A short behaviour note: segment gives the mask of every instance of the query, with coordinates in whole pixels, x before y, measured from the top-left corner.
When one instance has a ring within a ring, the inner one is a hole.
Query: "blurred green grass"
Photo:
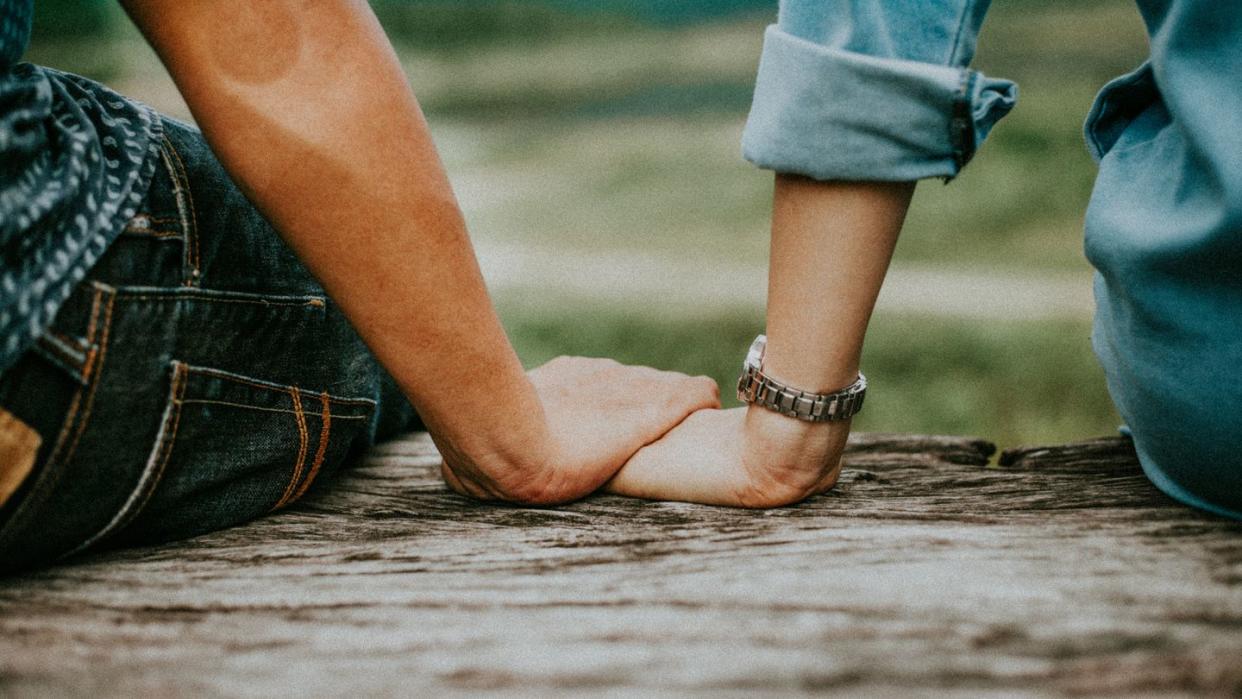
[[[855,429],[980,435],[1004,444],[1045,443],[1113,432],[1119,424],[1102,384],[1102,375],[1088,348],[1089,323],[1070,321],[984,323],[890,313],[873,322],[862,361],[872,385],[865,409],[855,420]],[[741,311],[684,318],[645,313],[642,309],[597,308],[590,312],[501,304],[506,327],[525,361],[533,367],[561,354],[612,357],[622,362],[651,364],[666,369],[711,376],[720,384],[725,405],[738,405],[732,394],[745,352],[762,323],[762,313]]]
[[[373,2],[391,36],[430,121],[477,241],[529,247],[552,256],[562,249],[623,261],[627,254],[655,255],[698,267],[753,264],[754,274],[717,283],[763,285],[772,177],[744,163],[737,152],[765,25],[775,10],[728,15],[714,22],[648,21],[615,10],[627,3],[611,1],[603,11],[573,11],[571,1]],[[1140,22],[1130,0],[1018,0],[995,4],[980,40],[976,68],[1020,82],[1021,100],[962,175],[946,186],[932,180],[921,184],[894,261],[895,267],[1055,276],[1091,276],[1081,252],[1081,224],[1095,169],[1082,144],[1081,124],[1094,93],[1105,81],[1138,65],[1147,50]],[[875,389],[857,423],[859,429],[979,434],[1005,443],[1060,441],[1108,433],[1118,424],[1088,345],[1089,319],[961,318],[948,313],[920,316],[894,309],[876,313],[863,361]],[[729,394],[746,346],[762,326],[762,308],[746,306],[667,312],[660,294],[630,305],[567,296],[518,302],[501,287],[494,292],[522,360],[532,366],[559,354],[590,354],[714,376]],[[43,0],[35,9],[46,13],[28,59],[88,75],[176,114],[185,112],[154,56],[111,3],[100,0]],[[93,21],[57,28],[55,12],[90,5]]]

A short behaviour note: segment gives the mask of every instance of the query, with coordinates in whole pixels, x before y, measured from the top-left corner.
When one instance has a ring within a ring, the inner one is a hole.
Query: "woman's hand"
[[[820,182],[789,174],[776,177],[773,208],[764,372],[812,393],[827,393],[849,385],[857,378],[863,338],[914,188],[913,182]],[[698,412],[665,437],[636,454],[606,488],[611,492],[642,497],[749,507],[773,507],[795,502],[835,486],[849,429],[849,422],[808,423],[753,406],[743,410]]]
[[[776,507],[794,503],[834,487],[839,475],[841,457],[849,431],[849,422],[808,423],[754,407],[728,410],[704,410],[694,413],[660,440],[641,449],[605,487],[607,492],[636,497],[755,508]]]
[[[713,379],[626,365],[607,359],[560,357],[528,373],[542,406],[550,443],[538,449],[533,446],[529,451],[543,456],[521,466],[504,459],[490,464],[487,459],[458,457],[449,449],[444,449],[443,478],[456,492],[481,499],[514,501],[529,504],[553,504],[580,498],[600,488],[638,449],[654,441],[695,411],[719,407],[719,391]]]

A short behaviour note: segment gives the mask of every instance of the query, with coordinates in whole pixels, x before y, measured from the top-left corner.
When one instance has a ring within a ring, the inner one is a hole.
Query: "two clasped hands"
[[[530,380],[540,400],[547,431],[529,445],[530,462],[488,464],[486,460],[464,458],[444,449],[443,477],[453,490],[472,497],[535,504],[555,504],[570,501],[599,490],[638,497],[751,507],[775,506],[795,502],[834,485],[848,427],[842,423],[807,424],[758,407],[721,410],[717,385],[712,379],[625,365],[607,359],[560,357],[530,372]]]
[[[530,460],[514,461],[492,452],[481,460],[437,437],[444,457],[443,476],[452,489],[472,497],[539,504],[562,503],[599,490],[628,496],[746,507],[772,507],[794,503],[834,487],[849,430],[849,419],[817,422],[794,418],[758,404],[727,410],[720,409],[719,389],[711,379],[622,365],[607,359],[559,358],[529,373],[529,382],[543,414],[521,414],[535,425],[523,450]],[[764,372],[808,393],[826,394],[848,386],[858,378],[861,341],[913,187],[908,184],[827,183],[778,175],[775,197],[767,327],[770,339],[764,362]]]

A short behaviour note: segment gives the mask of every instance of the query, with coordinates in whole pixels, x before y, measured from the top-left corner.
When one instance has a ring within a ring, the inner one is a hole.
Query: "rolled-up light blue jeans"
[[[1107,84],[1099,95],[1086,123],[1087,145],[1100,166],[1086,218],[1086,255],[1095,268],[1096,313],[1092,340],[1115,404],[1128,425],[1145,472],[1157,487],[1183,503],[1242,520],[1242,457],[1237,449],[1242,423],[1242,3],[1199,0],[1137,0],[1150,37],[1151,55],[1138,69]],[[1016,85],[968,69],[989,0],[782,0],[778,23],[767,31],[753,106],[743,138],[744,156],[761,167],[826,180],[904,181],[957,175],[995,124],[1016,102]]]

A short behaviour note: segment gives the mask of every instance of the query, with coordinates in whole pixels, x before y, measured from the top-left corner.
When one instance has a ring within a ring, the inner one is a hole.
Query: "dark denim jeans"
[[[0,407],[37,431],[42,440],[33,471],[0,510],[0,572],[40,565],[77,552],[109,545],[159,542],[191,536],[236,524],[287,506],[379,438],[413,427],[417,416],[349,324],[297,258],[233,184],[196,130],[168,119],[159,165],[143,207],[63,308],[36,347],[0,378]]]

